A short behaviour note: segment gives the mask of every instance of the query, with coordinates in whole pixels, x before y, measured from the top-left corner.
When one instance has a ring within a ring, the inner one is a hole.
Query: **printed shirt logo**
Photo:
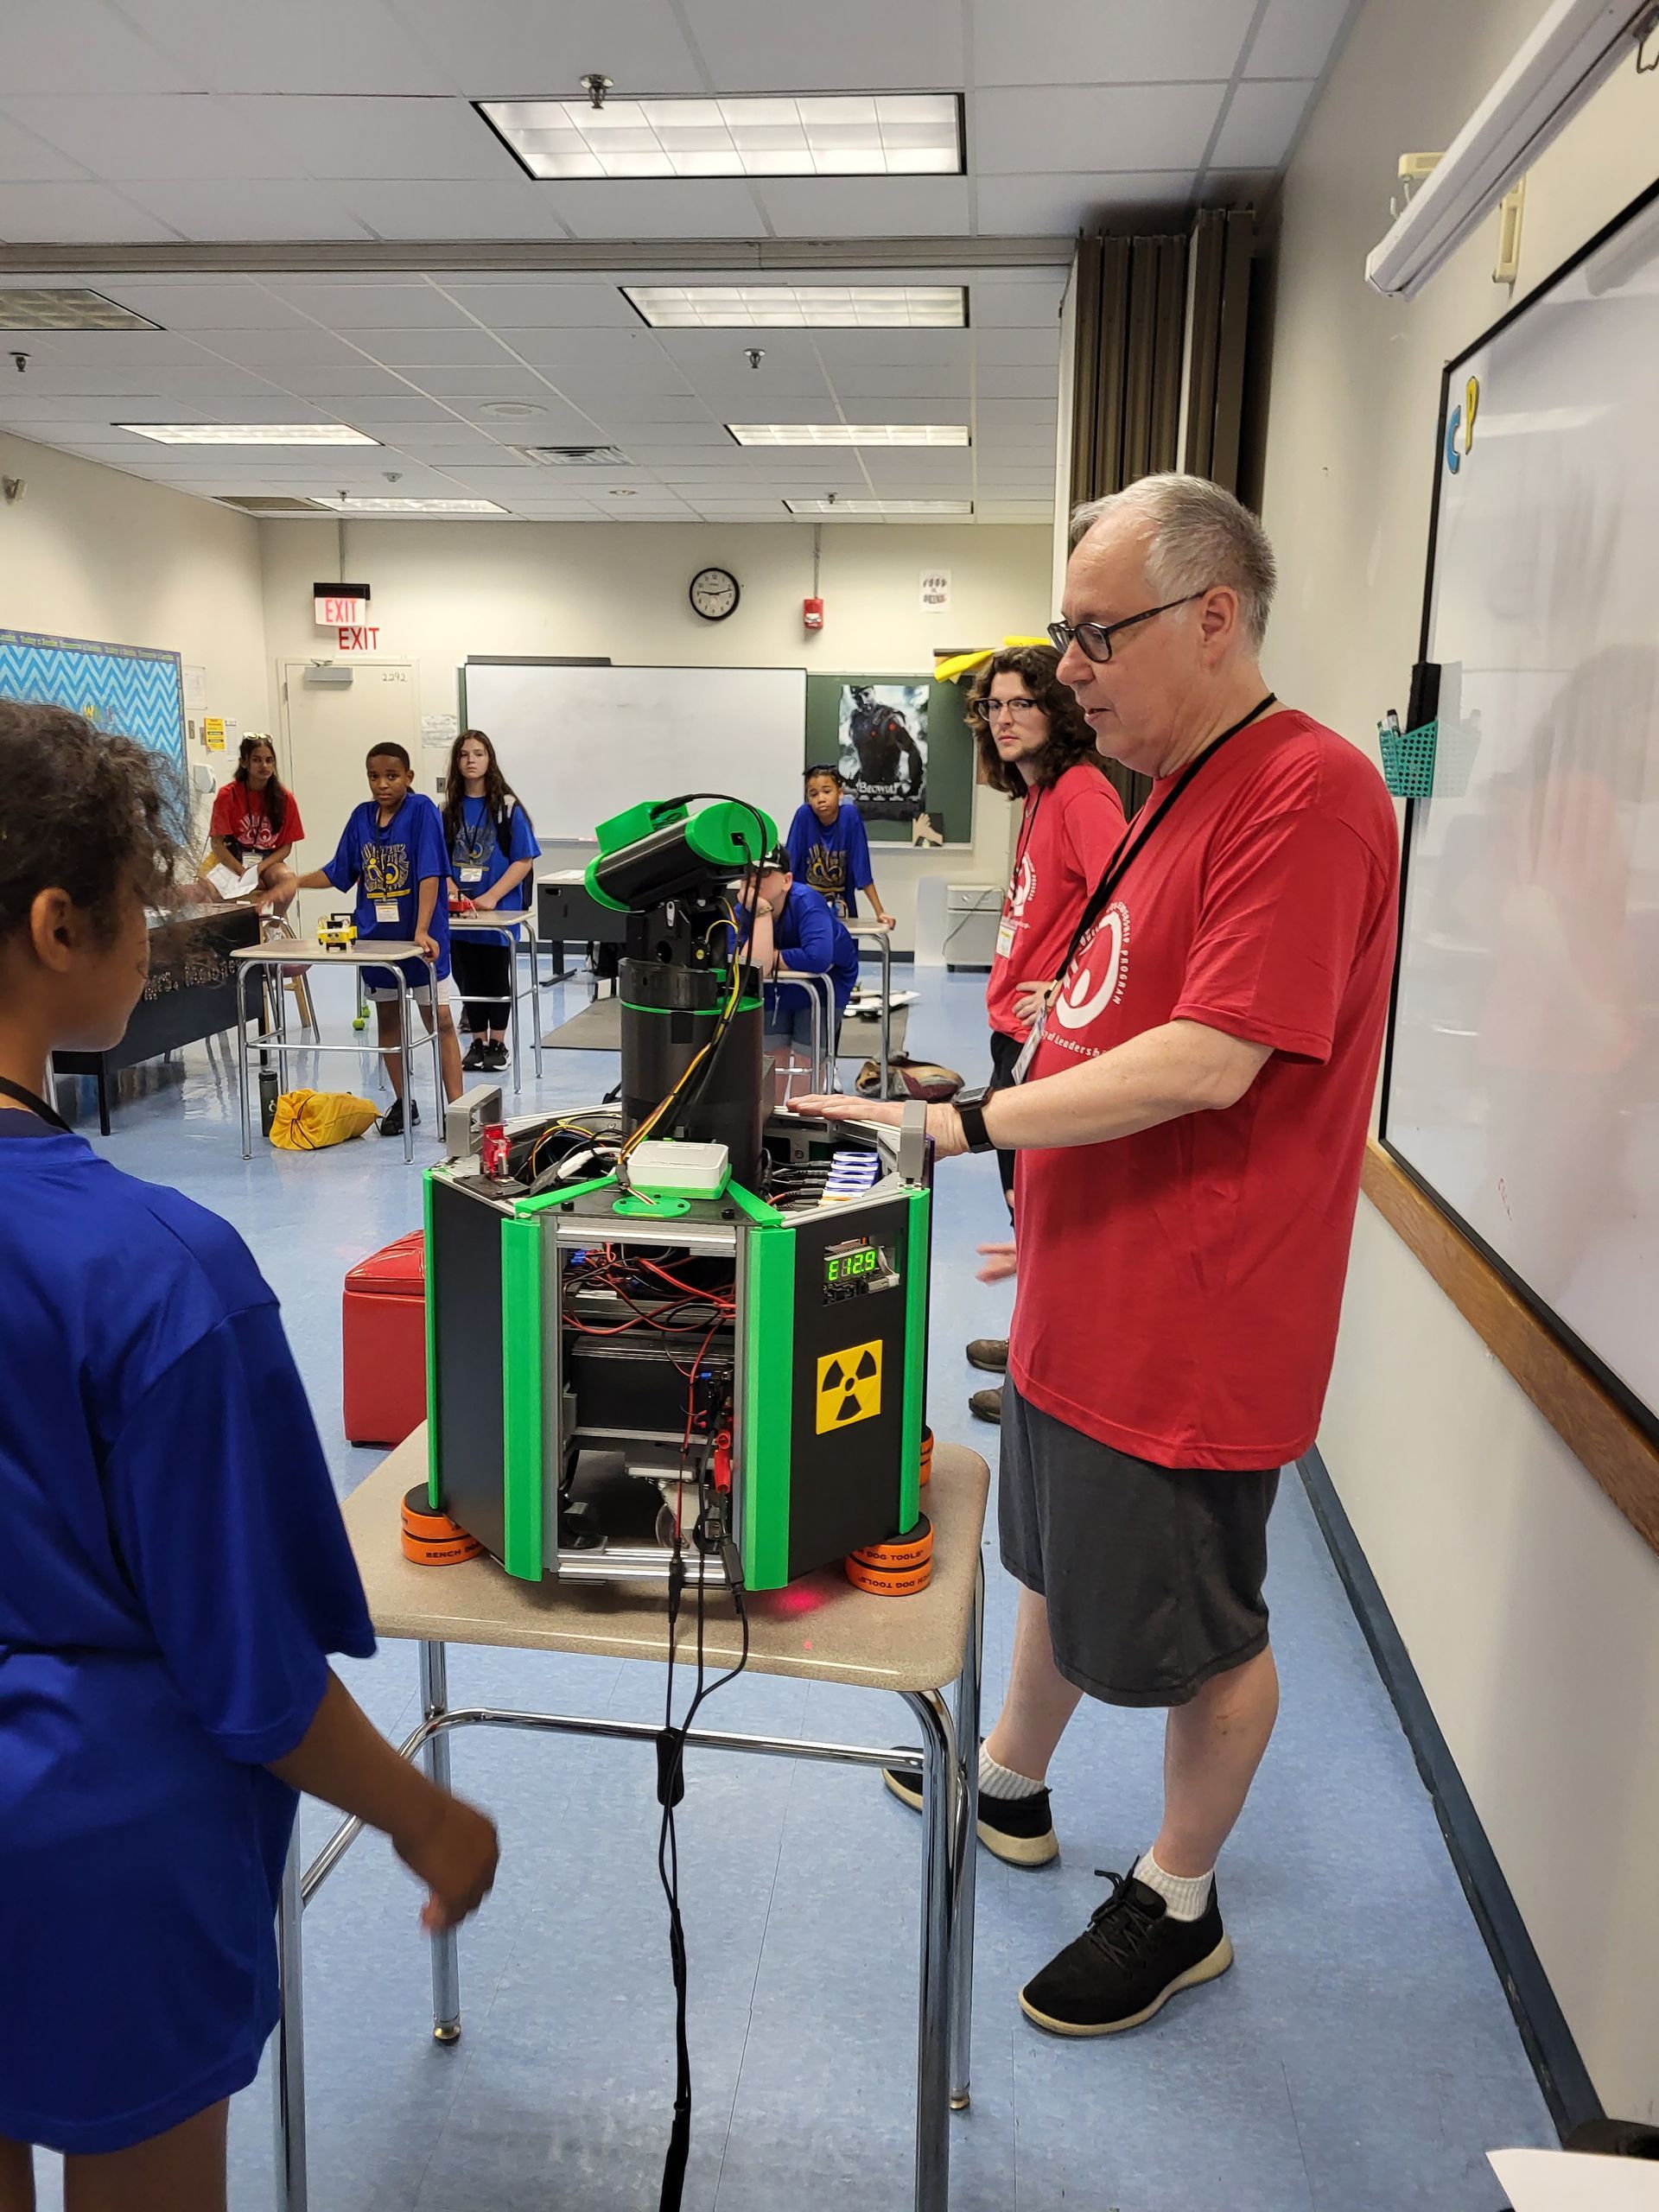
[[[1037,872],[1033,862],[1028,855],[1021,858],[1010,887],[1005,910],[1006,918],[1014,921],[1020,918],[1027,906],[1035,896],[1037,887]]]
[[[410,849],[404,843],[386,844],[370,842],[364,846],[362,856],[362,878],[364,891],[369,900],[391,900],[410,895],[412,891]]]
[[[820,842],[810,845],[807,850],[806,881],[810,887],[826,895],[840,893],[845,888],[847,857],[843,851]]]
[[[1109,1005],[1120,1002],[1128,984],[1129,916],[1122,901],[1114,901],[1084,941],[1082,960],[1053,1009],[1056,1020],[1066,1030],[1077,1032],[1090,1026]]]

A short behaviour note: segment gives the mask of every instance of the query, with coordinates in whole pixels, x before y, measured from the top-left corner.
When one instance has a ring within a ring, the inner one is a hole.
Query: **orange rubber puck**
[[[919,1479],[922,1485],[926,1485],[931,1478],[934,1438],[931,1427],[925,1427],[922,1433],[920,1449],[920,1465]]]
[[[922,1516],[908,1535],[880,1545],[861,1548],[848,1556],[844,1565],[847,1576],[855,1586],[872,1595],[900,1596],[914,1594],[928,1586],[931,1573],[932,1530],[926,1516]]]
[[[432,1510],[425,1485],[416,1485],[406,1493],[401,1506],[401,1547],[404,1556],[417,1565],[439,1566],[461,1563],[483,1555],[484,1546],[443,1513]]]

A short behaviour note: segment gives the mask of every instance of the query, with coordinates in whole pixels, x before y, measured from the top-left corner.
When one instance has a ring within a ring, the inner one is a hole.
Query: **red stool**
[[[396,1445],[409,1436],[427,1416],[425,1348],[423,1234],[416,1230],[372,1255],[349,1270],[345,1281],[342,1305],[344,1367],[343,1415],[346,1437],[355,1445]]]

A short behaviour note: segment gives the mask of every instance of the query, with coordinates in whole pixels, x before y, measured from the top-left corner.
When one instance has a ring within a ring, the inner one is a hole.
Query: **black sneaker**
[[[1009,1346],[1007,1339],[973,1339],[966,1345],[966,1357],[970,1365],[986,1371],[1003,1373],[1007,1368]]]
[[[498,1072],[505,1071],[511,1063],[508,1047],[505,1042],[497,1041],[485,1047],[487,1056],[486,1065],[488,1071]]]
[[[404,1135],[404,1101],[395,1098],[379,1122],[379,1133],[382,1136],[397,1138]],[[410,1102],[410,1126],[418,1124],[420,1120],[418,1103],[413,1100]]]
[[[1050,1792],[1046,1787],[1026,1797],[1009,1800],[979,1797],[977,1838],[994,1856],[1011,1866],[1031,1870],[1050,1863],[1058,1856],[1058,1846],[1052,1820]],[[887,1789],[903,1802],[919,1813],[924,1808],[920,1778],[910,1773],[883,1769],[882,1776]]]
[[[982,1389],[971,1394],[969,1401],[969,1409],[975,1418],[986,1422],[1000,1425],[1001,1414],[1001,1390],[999,1387]]]
[[[1170,1918],[1164,1897],[1133,1876],[1103,1874],[1115,1885],[1109,1899],[1095,1911],[1084,1932],[1057,1955],[1020,1993],[1020,2005],[1028,2019],[1049,2032],[1072,2037],[1098,2037],[1128,2030],[1150,2020],[1175,1993],[1217,1978],[1233,1964],[1233,1950],[1222,1923],[1214,1882],[1205,1913],[1194,1923]]]
[[[463,1071],[473,1072],[486,1071],[492,1064],[488,1056],[491,1049],[483,1039],[474,1040],[461,1064]]]

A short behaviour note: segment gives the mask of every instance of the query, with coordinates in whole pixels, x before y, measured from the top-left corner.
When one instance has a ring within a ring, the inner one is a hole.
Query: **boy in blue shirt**
[[[5,1284],[0,1379],[0,2206],[33,2206],[31,2145],[63,2152],[69,2206],[223,2208],[226,2100],[252,2081],[278,2009],[274,1906],[302,1789],[379,1827],[430,1891],[423,1924],[451,1927],[480,1903],[493,1878],[497,1843],[487,1819],[435,1788],[373,1730],[327,1663],[329,1653],[372,1654],[374,1636],[323,1455],[272,1294],[232,1229],[178,1192],[124,1175],[63,1122],[47,1100],[48,1054],[118,1044],[145,981],[148,900],[162,897],[179,865],[186,815],[144,749],[58,708],[0,700],[0,1281]]]
[[[351,815],[332,861],[300,879],[301,889],[358,890],[354,917],[359,941],[378,936],[416,944],[418,956],[399,963],[429,1034],[433,1023],[425,995],[429,981],[445,982],[450,974],[448,912],[445,892],[450,868],[439,811],[432,799],[414,791],[410,756],[400,744],[383,742],[368,753],[365,765],[372,797]],[[391,967],[368,966],[361,971],[365,995],[376,1003],[378,1032],[395,1099],[379,1124],[382,1135],[402,1136],[404,1109],[395,976]],[[445,1096],[454,1102],[462,1090],[460,1047],[448,1005],[440,999],[436,1015]],[[418,1104],[411,1098],[407,1106],[414,1122],[419,1121]]]
[[[854,941],[823,896],[812,887],[794,881],[787,850],[779,845],[763,861],[753,913],[745,934],[750,958],[763,978],[772,976],[779,968],[830,976],[834,996],[835,1033],[825,1042],[833,1055],[840,1021],[858,977],[858,955]],[[810,1051],[812,1038],[812,997],[806,986],[767,982],[765,993],[765,1022],[767,1044]]]
[[[797,810],[785,840],[792,874],[822,894],[837,914],[849,919],[856,913],[856,893],[863,892],[879,924],[890,931],[895,925],[874,885],[867,833],[856,805],[844,798],[844,782],[837,767],[820,763],[805,771],[805,800]]]

